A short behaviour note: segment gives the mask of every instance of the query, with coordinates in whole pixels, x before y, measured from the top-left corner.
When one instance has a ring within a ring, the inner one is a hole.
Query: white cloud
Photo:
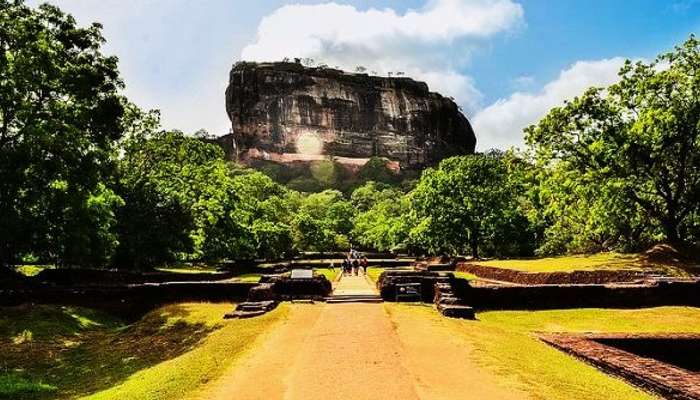
[[[521,91],[529,89],[534,86],[536,82],[534,76],[524,75],[516,78],[512,80],[511,85],[515,90]]]
[[[85,26],[96,20],[103,25],[103,35],[108,39],[102,50],[105,54],[118,56],[120,73],[126,84],[125,95],[142,108],[161,108],[162,124],[165,129],[181,129],[189,134],[203,127],[215,135],[226,134],[231,127],[225,109],[224,91],[228,82],[228,74],[233,56],[250,40],[255,27],[255,22],[248,23],[246,18],[258,18],[244,0],[209,0],[205,8],[197,1],[184,0],[26,0],[31,7],[48,1],[73,15],[79,24]],[[239,10],[247,10],[247,15],[240,15]]]
[[[258,27],[256,41],[242,49],[242,59],[252,61],[268,61],[291,57],[308,57],[327,64],[349,70],[361,65],[380,74],[386,74],[391,71],[401,71],[414,78],[426,81],[432,89],[453,97],[468,110],[476,110],[482,97],[470,77],[460,72],[471,46],[497,33],[513,29],[522,23],[524,13],[522,7],[510,0],[431,0],[421,10],[410,10],[402,14],[390,9],[370,9],[361,11],[352,6],[333,3],[314,5],[287,5],[276,10],[264,18]]]
[[[560,72],[558,78],[544,86],[542,90],[536,93],[528,92],[516,92],[506,99],[501,99],[478,112],[472,120],[473,127],[478,139],[477,147],[480,151],[497,147],[503,149],[513,146],[523,146],[523,129],[541,119],[551,108],[562,104],[566,100],[580,95],[590,86],[605,87],[618,81],[618,73],[625,60],[620,57],[593,61],[580,61]]]

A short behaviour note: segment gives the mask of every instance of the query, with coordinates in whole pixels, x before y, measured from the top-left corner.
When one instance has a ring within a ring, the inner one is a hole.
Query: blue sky
[[[104,51],[120,57],[120,69],[127,85],[126,94],[141,107],[162,109],[164,127],[192,132],[202,127],[214,134],[227,133],[229,124],[224,109],[223,93],[231,64],[241,58],[262,60],[301,56],[349,69],[361,64],[381,74],[399,70],[429,83],[433,89],[456,98],[475,127],[479,149],[522,145],[522,128],[537,121],[547,110],[591,85],[604,86],[616,81],[616,73],[624,58],[647,60],[679,43],[700,28],[700,0],[586,0],[421,0],[345,1],[209,0],[50,0],[76,17],[80,23],[102,22],[108,43]]]

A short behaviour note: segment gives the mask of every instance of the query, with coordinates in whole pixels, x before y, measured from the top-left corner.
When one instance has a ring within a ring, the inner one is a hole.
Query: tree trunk
[[[472,257],[474,259],[478,259],[478,234],[473,230],[471,235],[470,238],[470,242]]]
[[[673,245],[677,245],[682,244],[682,240],[679,231],[679,227],[680,223],[672,219],[666,219],[662,224],[665,236],[668,242]]]

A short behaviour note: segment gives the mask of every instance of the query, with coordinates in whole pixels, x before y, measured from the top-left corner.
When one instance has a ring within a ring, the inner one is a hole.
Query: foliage
[[[409,227],[404,217],[410,209],[410,202],[403,192],[371,181],[353,192],[351,200],[354,208],[357,212],[353,222],[353,237],[358,244],[364,247],[371,248],[381,251],[394,251],[405,250]]]
[[[504,162],[499,154],[487,154],[448,158],[442,161],[438,168],[425,170],[416,188],[411,194],[411,213],[416,223],[409,232],[410,242],[432,254],[460,254],[468,252],[477,259],[480,249],[491,254],[506,253],[510,252],[505,234],[512,237],[512,232],[517,232],[516,239],[527,236],[527,225],[525,218],[519,210],[515,191]]]
[[[293,220],[292,224],[295,246],[301,250],[324,251],[346,249],[350,246],[350,239],[349,235],[352,229],[353,208],[350,202],[345,200],[341,192],[333,190],[327,190],[322,192],[310,194],[302,199],[298,211]]]
[[[123,102],[118,93],[122,85],[118,75],[116,57],[105,57],[99,50],[104,41],[99,23],[83,28],[77,27],[74,19],[53,6],[45,5],[32,9],[17,1],[1,0],[0,6],[0,164],[0,265],[16,262],[24,253],[31,252],[46,260],[60,264],[100,264],[110,257],[115,244],[111,233],[113,217],[107,209],[117,202],[104,183],[109,180],[113,145],[122,135]],[[74,240],[87,240],[92,246],[75,246],[67,243]]]
[[[238,240],[247,241],[250,248],[248,254],[249,258],[277,259],[292,254],[292,240],[291,222],[299,201],[295,193],[284,188],[265,175],[259,172],[246,171],[234,178],[234,187],[239,199],[238,208],[234,218],[245,226],[249,233]]]
[[[180,132],[145,132],[128,138],[123,145],[124,154],[120,164],[120,188],[126,204],[120,211],[120,244],[116,260],[118,266],[131,266],[137,268],[150,268],[176,260],[178,253],[194,253],[201,256],[207,234],[220,233],[215,228],[227,209],[227,204],[232,196],[230,180],[219,148],[197,139],[186,137]]]
[[[360,169],[357,174],[358,180],[361,182],[373,181],[388,184],[394,184],[398,182],[401,177],[387,166],[388,159],[378,157],[371,157]]]
[[[228,162],[207,132],[200,130],[189,136],[177,131],[160,131],[158,111],[144,112],[122,97],[116,57],[103,56],[100,24],[79,28],[73,18],[51,5],[29,8],[20,1],[0,1],[0,265],[30,262],[55,265],[146,269],[181,261],[215,261],[227,259],[284,258],[298,251],[325,251],[347,249],[351,243],[376,250],[502,256],[641,249],[664,239],[679,245],[700,240],[700,73],[700,42],[692,35],[683,45],[651,62],[627,62],[620,72],[620,81],[605,90],[594,87],[572,101],[553,109],[537,124],[526,129],[528,152],[495,152],[447,159],[418,178],[416,171],[393,171],[386,159],[374,157],[356,171],[332,159],[287,167],[259,160],[260,173]]]
[[[637,241],[643,235],[654,240],[657,231],[662,234],[662,238],[673,243],[698,240],[693,234],[696,221],[692,218],[700,206],[700,70],[700,43],[694,36],[673,51],[659,56],[653,63],[627,62],[620,72],[621,81],[605,90],[593,88],[562,107],[553,109],[542,121],[526,130],[527,140],[534,150],[539,163],[544,167],[568,177],[559,183],[566,184],[577,180],[575,187],[592,182],[600,182],[599,188],[606,198],[593,208],[597,210],[589,220],[594,226],[602,223],[607,237],[630,236]],[[622,214],[608,219],[599,217],[605,215],[606,208],[614,204],[620,206],[611,210],[613,215],[619,210]],[[576,197],[586,202],[586,194]],[[644,234],[636,233],[629,231],[642,230]]]

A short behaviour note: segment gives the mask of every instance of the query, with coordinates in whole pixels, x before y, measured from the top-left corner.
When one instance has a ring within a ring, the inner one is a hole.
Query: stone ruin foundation
[[[540,339],[553,347],[570,354],[606,372],[624,379],[635,385],[669,399],[700,400],[700,334],[554,334],[539,334]]]

